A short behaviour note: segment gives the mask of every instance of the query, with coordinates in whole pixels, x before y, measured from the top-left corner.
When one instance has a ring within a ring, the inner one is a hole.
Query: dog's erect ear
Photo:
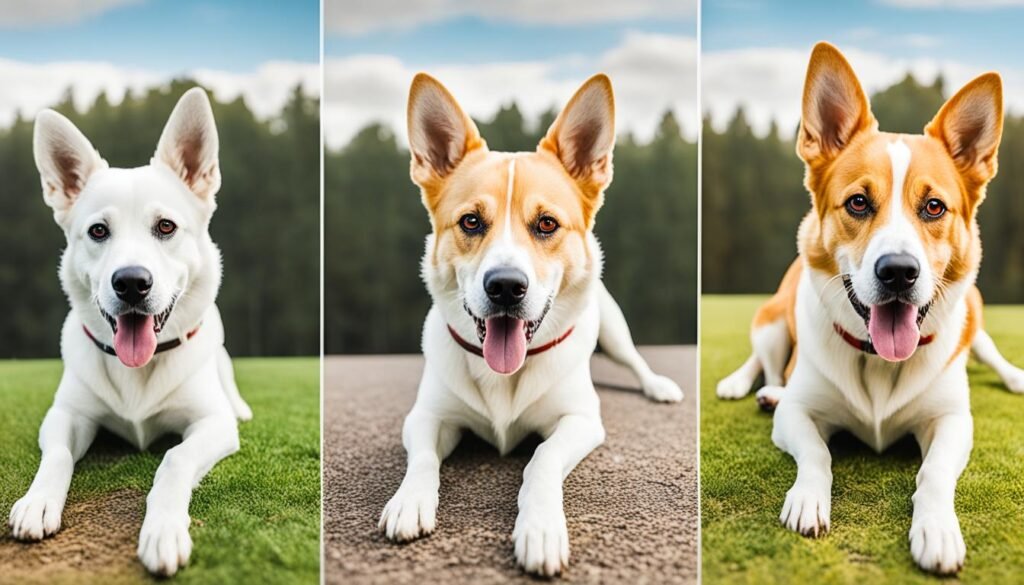
[[[424,73],[419,73],[414,78],[410,88],[407,117],[409,142],[411,155],[411,176],[413,181],[422,187],[451,173],[470,151],[487,147],[472,120],[466,115],[446,88],[434,78]]]
[[[798,138],[797,151],[802,160],[813,169],[830,162],[845,148],[858,133],[878,127],[877,122],[872,115],[867,98],[852,68],[840,51],[830,44],[822,42],[816,45],[811,55],[805,82],[802,103],[802,118]]]
[[[45,203],[53,209],[55,218],[59,224],[63,224],[63,219],[85,186],[88,179],[95,171],[106,168],[107,164],[87,139],[69,119],[52,110],[44,110],[38,114],[34,125],[33,151],[36,165],[40,175]]]
[[[997,169],[997,153],[1000,142],[1003,124],[1003,95],[1001,77],[995,73],[986,73],[971,81],[945,103],[933,120],[926,126],[925,133],[941,141],[953,159],[960,173],[974,189],[981,187],[995,176]]]
[[[612,155],[615,139],[613,90],[609,78],[603,74],[597,74],[583,84],[558,116],[538,146],[538,150],[548,150],[558,156],[566,170],[591,195],[597,196],[612,180]]]
[[[218,157],[219,140],[211,105],[204,90],[197,87],[189,90],[183,94],[171,114],[159,140],[154,159],[170,167],[193,193],[203,200],[212,199],[219,189],[221,182]]]

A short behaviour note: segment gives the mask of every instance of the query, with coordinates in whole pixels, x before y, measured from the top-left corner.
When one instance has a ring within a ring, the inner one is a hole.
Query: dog
[[[529,434],[538,433],[543,439],[525,470],[513,535],[515,559],[527,572],[553,577],[568,565],[569,544],[561,483],[578,463],[605,440],[598,400],[588,363],[597,342],[612,359],[630,368],[640,381],[645,395],[656,401],[681,401],[683,393],[674,382],[653,372],[634,347],[624,315],[601,282],[602,252],[591,228],[613,174],[614,102],[610,79],[600,73],[584,83],[550,127],[535,152],[509,153],[489,151],[477,128],[442,84],[423,72],[412,81],[407,108],[412,181],[418,185],[432,225],[422,262],[422,275],[433,301],[423,327],[424,370],[414,407],[405,419],[402,437],[409,461],[405,477],[380,517],[379,528],[392,541],[408,541],[431,533],[436,527],[440,463],[455,447],[466,429],[495,446],[504,456]]]
[[[881,133],[855,73],[838,49],[822,42],[813,49],[805,82],[797,152],[806,165],[805,183],[813,203],[798,231],[799,254],[774,296],[755,314],[751,336],[753,356],[716,387],[719,398],[744,397],[763,371],[766,385],[756,395],[763,408],[775,408],[772,441],[797,461],[797,479],[785,498],[780,520],[788,528],[807,536],[821,536],[830,529],[831,458],[827,442],[836,431],[846,430],[880,453],[906,434],[914,435],[922,451],[909,538],[912,558],[924,570],[941,574],[956,573],[964,564],[966,549],[954,507],[954,488],[972,449],[973,425],[966,368],[969,350],[982,362],[994,368],[1011,391],[1024,392],[1024,372],[1005,360],[982,327],[982,297],[974,284],[982,255],[976,213],[995,172],[1003,119],[1002,84],[998,73],[986,73],[974,79],[946,102],[920,135]]]
[[[143,450],[163,434],[181,434],[183,441],[166,452],[149,492],[137,552],[142,563],[151,573],[170,576],[186,564],[191,552],[189,505],[192,491],[215,463],[239,449],[237,419],[248,420],[253,414],[239,393],[224,342],[224,331],[215,300],[221,280],[221,257],[207,232],[221,180],[218,159],[218,136],[209,100],[203,90],[195,87],[184,94],[172,112],[149,165],[129,169],[111,168],[70,120],[51,110],[42,111],[35,121],[33,147],[45,201],[68,240],[58,273],[71,307],[61,333],[61,348],[64,370],[53,402],[41,426],[39,440],[42,455],[39,469],[25,496],[14,504],[8,520],[14,539],[34,542],[58,533],[75,463],[84,455],[101,426]]]

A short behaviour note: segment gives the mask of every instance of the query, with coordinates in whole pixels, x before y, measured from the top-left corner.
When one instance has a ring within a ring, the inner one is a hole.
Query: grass
[[[914,487],[921,456],[915,442],[906,439],[880,456],[847,434],[832,439],[833,473],[832,532],[820,540],[808,539],[784,529],[777,520],[785,495],[797,475],[794,461],[770,442],[772,416],[759,411],[752,397],[737,401],[721,401],[715,397],[715,384],[749,356],[749,322],[762,297],[738,296],[704,296],[702,300],[701,399],[701,482],[703,577],[705,583],[862,583],[866,582],[929,583],[943,580],[919,571],[910,556],[908,540]],[[962,583],[1019,583],[1024,569],[1024,397],[1008,393],[993,372],[973,361],[969,367],[975,430],[973,454],[956,490],[956,505],[968,551],[966,565],[958,577]],[[992,306],[985,309],[986,328],[1009,360],[1024,365],[1024,307]]]
[[[175,578],[176,583],[317,583],[319,578],[320,488],[319,417],[319,370],[316,358],[291,358],[283,359],[236,359],[235,363],[238,386],[254,412],[254,420],[240,425],[241,451],[217,464],[194,493],[191,508],[194,550],[188,567]],[[39,461],[37,430],[50,403],[61,373],[60,361],[0,361],[0,424],[5,439],[0,454],[0,507],[4,519],[13,502],[26,492]],[[166,442],[142,454],[109,435],[102,437],[77,466],[71,486],[68,505],[123,489],[148,491],[164,451],[177,441]],[[128,581],[148,581],[141,570],[123,578]]]

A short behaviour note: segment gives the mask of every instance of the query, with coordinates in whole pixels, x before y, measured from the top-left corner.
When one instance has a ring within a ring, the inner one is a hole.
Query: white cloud
[[[118,7],[139,3],[143,0],[0,0],[0,27],[8,28],[25,27],[44,25],[60,25],[76,23]]]
[[[0,126],[9,126],[19,111],[24,117],[33,117],[40,109],[51,106],[62,98],[68,87],[72,90],[76,108],[85,110],[101,92],[106,92],[113,103],[119,103],[128,92],[136,93],[166,82],[175,77],[190,76],[212,91],[218,100],[232,100],[241,95],[257,116],[265,120],[277,113],[286,102],[294,86],[301,81],[307,95],[318,96],[320,91],[319,67],[315,64],[284,62],[267,62],[251,73],[242,73],[211,70],[198,70],[172,75],[139,69],[125,68],[102,62],[58,62],[43,64],[33,64],[0,59],[0,79],[4,80],[0,95]]]
[[[195,80],[212,91],[217,101],[230,101],[241,95],[248,106],[259,119],[266,119],[278,114],[290,97],[296,85],[301,84],[305,95],[319,97],[321,80],[319,64],[278,61],[272,61],[261,64],[255,72],[247,73],[228,72],[215,70],[194,70],[190,74]]]
[[[664,111],[671,108],[683,125],[685,134],[693,140],[700,120],[697,111],[696,73],[697,49],[695,40],[690,37],[628,32],[621,44],[594,59],[571,55],[557,61],[528,61],[466,65],[440,65],[427,71],[446,85],[467,112],[478,119],[489,119],[503,105],[515,102],[530,123],[536,122],[541,114],[553,107],[561,107],[590,74],[603,71],[611,77],[616,93],[617,126],[620,133],[630,131],[643,141],[651,138]],[[324,113],[325,137],[331,148],[346,144],[356,132],[372,122],[382,122],[395,131],[400,140],[404,142],[406,101],[409,84],[417,71],[393,56],[358,55],[350,57],[328,59],[325,64]]]
[[[881,0],[882,4],[903,8],[918,9],[939,9],[948,8],[968,10],[979,10],[1012,7],[1019,7],[1024,6],[1024,0]]]
[[[327,32],[348,35],[359,35],[378,30],[410,28],[419,25],[464,16],[474,16],[490,21],[507,21],[530,24],[588,24],[646,18],[658,19],[695,17],[697,0],[636,0],[628,3],[618,0],[563,0],[556,2],[541,0],[480,0],[473,2],[454,0],[375,0],[367,2],[351,2],[340,0],[325,0],[325,28]]]
[[[801,98],[809,51],[777,48],[751,48],[739,50],[706,52],[702,59],[702,108],[710,113],[713,127],[721,132],[741,104],[755,132],[762,135],[766,133],[772,120],[776,120],[784,133],[794,132],[799,121]],[[909,70],[919,82],[931,83],[939,73],[943,74],[947,92],[954,92],[965,83],[985,71],[958,62],[929,59],[898,59],[876,52],[852,49],[844,51],[865,89],[869,94],[887,87],[901,80]],[[1001,71],[1008,110],[1017,113],[1024,113],[1024,72],[1015,69]]]

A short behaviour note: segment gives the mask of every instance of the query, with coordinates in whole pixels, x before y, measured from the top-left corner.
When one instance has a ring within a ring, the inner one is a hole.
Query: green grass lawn
[[[320,492],[319,443],[319,366],[317,358],[235,359],[238,386],[254,412],[254,420],[240,425],[241,451],[217,464],[194,493],[191,506],[193,549],[190,564],[173,579],[179,583],[317,583],[319,576]],[[60,361],[0,361],[0,427],[3,433],[3,447],[0,451],[0,508],[5,532],[7,514],[13,502],[23,494],[31,482],[39,460],[37,431],[53,396],[61,371]],[[76,467],[67,506],[127,490],[147,493],[164,451],[178,440],[164,442],[142,454],[109,435],[102,435],[92,449]],[[103,571],[103,582],[146,582],[151,580],[136,560],[113,576]],[[44,582],[80,582],[89,575],[46,574]],[[141,526],[141,510],[132,511],[131,518],[132,552]]]
[[[915,442],[906,439],[879,456],[847,434],[832,439],[833,471],[831,533],[819,540],[805,538],[783,528],[777,520],[786,494],[796,476],[795,463],[771,443],[772,415],[760,412],[752,396],[739,401],[721,401],[714,395],[717,382],[740,365],[749,354],[749,322],[762,297],[736,296],[704,296],[702,300],[701,399],[701,462],[703,583],[866,583],[877,582],[920,583],[941,581],[918,570],[910,555],[908,540],[914,487],[921,456]],[[969,369],[975,430],[973,454],[957,488],[956,505],[967,547],[966,565],[958,577],[964,583],[1020,583],[1024,572],[1024,397],[1006,392],[994,372],[972,361]],[[985,308],[986,328],[1007,358],[1024,365],[1024,307],[994,306]]]

